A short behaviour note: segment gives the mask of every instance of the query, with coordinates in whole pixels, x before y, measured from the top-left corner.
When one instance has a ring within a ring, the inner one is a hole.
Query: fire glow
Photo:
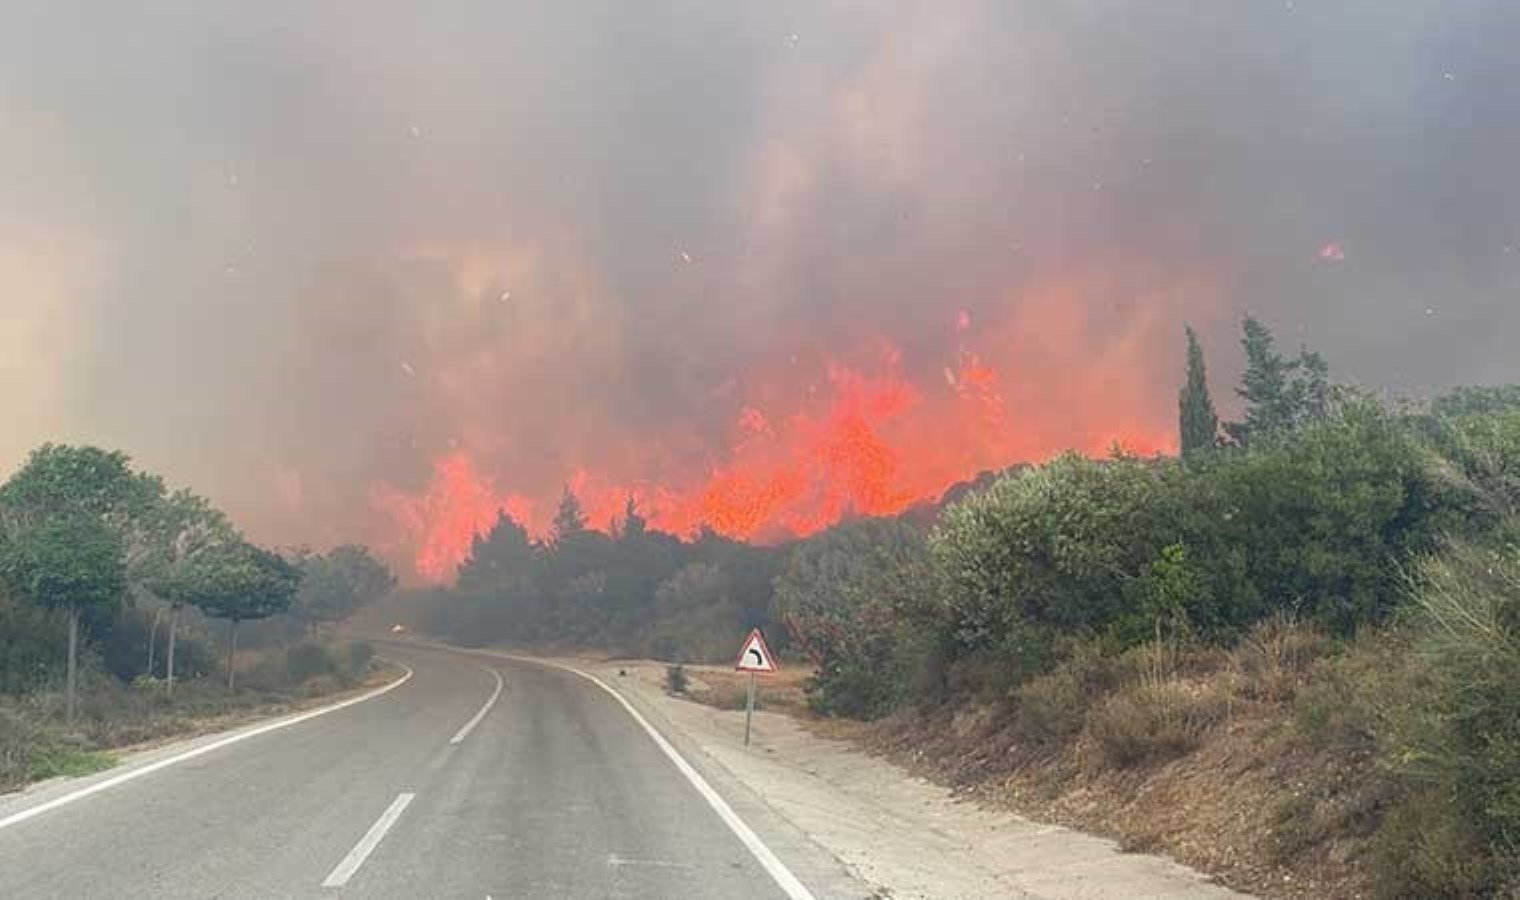
[[[969,346],[970,314],[961,311],[952,321],[959,348],[945,364],[927,367],[928,377],[910,378],[898,348],[879,338],[863,363],[821,358],[813,381],[798,384],[795,376],[744,379],[751,388],[734,400],[727,441],[700,471],[655,476],[572,460],[560,482],[504,486],[466,446],[436,458],[428,485],[412,494],[382,484],[372,493],[373,504],[399,527],[420,578],[447,581],[470,550],[471,541],[505,512],[538,536],[547,536],[561,489],[568,487],[580,500],[593,528],[612,529],[631,496],[653,528],[687,537],[705,526],[732,538],[771,543],[813,534],[849,516],[885,516],[938,499],[948,487],[981,471],[1041,460],[1068,449],[1099,456],[1118,446],[1138,454],[1171,453],[1175,441],[1167,413],[1131,377],[1142,340],[1128,333],[1093,351],[1082,306],[1056,301],[1025,310],[1029,321],[1009,321],[997,349],[1025,361],[1012,376]]]

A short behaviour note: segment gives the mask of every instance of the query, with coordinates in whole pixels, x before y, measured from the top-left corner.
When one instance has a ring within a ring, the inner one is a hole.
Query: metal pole
[[[744,746],[749,747],[751,738],[751,725],[755,702],[756,690],[755,676],[754,672],[749,672],[744,739]]]

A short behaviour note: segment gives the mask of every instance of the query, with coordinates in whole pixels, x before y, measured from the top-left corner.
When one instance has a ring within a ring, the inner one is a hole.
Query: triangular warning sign
[[[756,628],[751,631],[742,646],[735,670],[762,673],[771,673],[779,670],[775,659],[760,630]]]

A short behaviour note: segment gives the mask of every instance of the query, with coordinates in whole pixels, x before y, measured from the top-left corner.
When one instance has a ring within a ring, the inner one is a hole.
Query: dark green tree
[[[80,609],[119,602],[124,596],[131,565],[144,556],[147,545],[145,522],[164,493],[160,480],[133,471],[127,455],[97,448],[47,444],[32,452],[25,465],[0,487],[0,542],[5,545],[3,572],[16,595],[40,604],[64,609],[69,621],[67,716],[72,720],[75,701],[77,647]],[[78,591],[72,600],[63,593],[67,591]]]
[[[1246,364],[1241,383],[1236,392],[1246,403],[1244,422],[1226,424],[1227,433],[1240,445],[1247,445],[1252,437],[1284,432],[1293,420],[1290,385],[1294,364],[1277,352],[1273,334],[1263,323],[1248,314],[1243,321],[1242,346],[1245,352]]]
[[[169,611],[166,663],[166,692],[172,695],[176,676],[176,650],[179,616],[186,601],[184,581],[196,561],[204,555],[239,543],[243,539],[225,515],[204,499],[187,490],[178,490],[153,505],[144,521],[142,551],[138,558],[134,587],[142,593],[168,603]],[[150,631],[149,657],[151,661],[153,636]]]
[[[127,585],[125,555],[119,534],[95,516],[78,510],[50,516],[8,538],[0,555],[0,567],[11,590],[39,606],[64,610],[68,626],[66,719],[72,724],[75,713],[77,689],[77,656],[80,611],[84,608],[106,606],[120,602]]]
[[[243,621],[265,618],[287,611],[293,603],[301,582],[301,569],[278,554],[245,542],[220,548],[197,559],[186,579],[189,600],[210,616],[229,620],[227,675],[228,692],[235,691],[235,657],[238,625]]]
[[[1218,431],[1218,419],[1208,390],[1204,353],[1194,330],[1189,325],[1186,329],[1187,347],[1186,381],[1180,392],[1179,403],[1180,447],[1184,456],[1214,447]]]
[[[308,554],[297,560],[303,576],[295,607],[298,617],[314,628],[320,623],[331,623],[345,619],[362,607],[383,597],[395,588],[397,580],[387,566],[372,555],[368,548],[360,545],[341,545],[324,555]]]
[[[622,523],[621,538],[626,541],[637,541],[643,537],[647,530],[647,520],[638,512],[637,503],[633,496],[629,495],[626,500],[624,517]]]
[[[1252,439],[1279,436],[1329,416],[1335,397],[1335,390],[1329,379],[1328,364],[1320,354],[1304,349],[1294,358],[1285,357],[1277,351],[1273,334],[1268,327],[1252,316],[1244,318],[1242,343],[1246,359],[1246,366],[1237,393],[1245,402],[1245,421],[1225,424],[1225,431],[1236,444],[1246,446]]]
[[[559,506],[553,521],[553,537],[556,542],[561,542],[567,538],[583,533],[587,527],[587,519],[580,502],[571,489],[567,485],[563,490]]]

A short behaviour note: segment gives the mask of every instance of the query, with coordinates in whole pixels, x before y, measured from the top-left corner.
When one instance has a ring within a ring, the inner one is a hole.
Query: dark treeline
[[[1343,693],[1303,721],[1340,721],[1388,780],[1378,802],[1388,818],[1427,817],[1439,827],[1405,833],[1390,825],[1381,858],[1390,895],[1481,894],[1520,876],[1520,691],[1520,554],[1520,387],[1462,389],[1423,403],[1395,403],[1332,381],[1327,361],[1307,349],[1285,354],[1264,324],[1246,319],[1238,421],[1221,422],[1210,394],[1203,350],[1190,330],[1179,407],[1179,458],[1064,456],[955,488],[937,510],[889,520],[854,520],[781,548],[756,548],[707,533],[690,542],[649,530],[633,505],[612,535],[589,530],[574,497],[566,492],[552,537],[537,543],[507,517],[478,539],[453,588],[433,591],[422,608],[421,627],[457,641],[571,642],[677,661],[727,661],[748,626],[764,626],[779,646],[816,664],[809,697],[819,712],[865,718],[979,702],[1000,709],[1014,761],[1082,739],[1096,741],[1117,766],[1184,751],[1217,719],[1157,661],[1182,659],[1189,647],[1228,652],[1278,634],[1280,643],[1332,648],[1324,679]],[[1365,714],[1358,726],[1346,725],[1346,709]]]
[[[589,529],[576,496],[564,492],[551,535],[544,541],[533,541],[522,526],[503,513],[488,534],[477,537],[453,587],[425,593],[419,623],[427,631],[460,643],[565,643],[604,647],[620,652],[681,661],[714,661],[736,652],[735,631],[773,625],[772,583],[783,554],[777,549],[755,547],[706,531],[691,541],[650,529],[632,500],[611,534]]]

